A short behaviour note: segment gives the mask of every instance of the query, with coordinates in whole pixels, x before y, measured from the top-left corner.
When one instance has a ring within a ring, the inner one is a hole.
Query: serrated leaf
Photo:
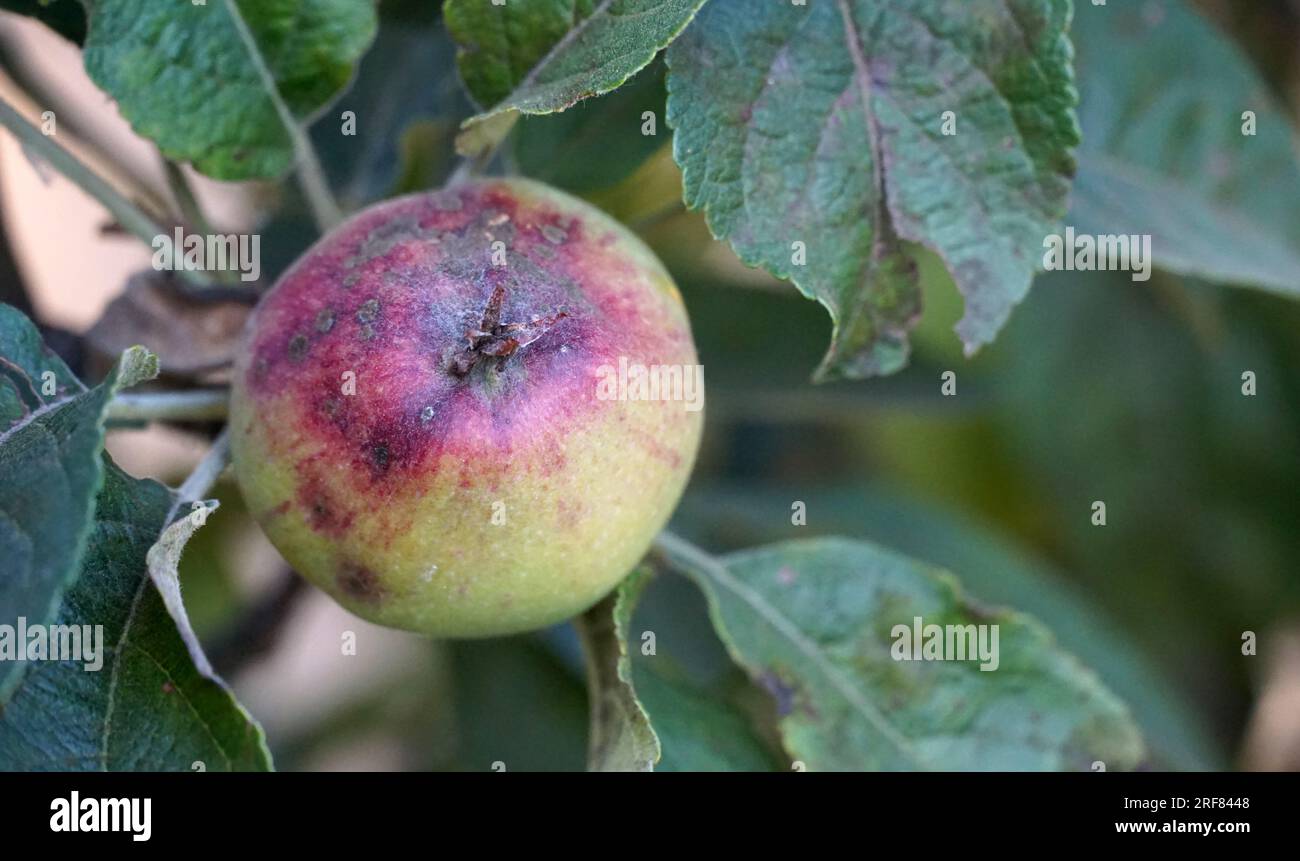
[[[170,159],[192,162],[197,169],[214,178],[230,180],[277,177],[293,163],[293,146],[254,61],[241,39],[230,11],[235,0],[213,0],[205,4],[159,3],[154,0],[97,0],[92,9],[84,52],[85,66],[91,78],[117,101],[120,112],[140,135],[153,140]],[[237,5],[273,78],[278,94],[295,117],[304,122],[336,96],[351,79],[354,65],[373,39],[377,22],[371,0],[239,0]]]
[[[587,656],[588,670],[588,693],[591,717],[589,736],[588,770],[593,772],[616,771],[652,771],[661,754],[659,741],[632,685],[632,667],[627,648],[627,629],[637,600],[652,572],[647,568],[640,568],[628,577],[614,592],[574,621]]]
[[[1295,202],[1300,199],[1300,168],[1292,123],[1246,55],[1182,0],[1153,0],[1139,4],[1081,5],[1073,29],[1077,47],[1082,121],[1086,133],[1070,220],[1082,233],[1152,235],[1152,258],[1158,268],[1228,284],[1260,288],[1293,298],[1300,297],[1300,223],[1294,216]],[[1255,135],[1242,134],[1247,110],[1255,114]]]
[[[810,770],[1086,770],[1099,760],[1110,770],[1133,769],[1142,758],[1142,740],[1125,707],[1087,670],[1058,648],[1044,628],[1021,613],[977,607],[962,595],[951,575],[864,542],[827,538],[788,542],[715,559],[675,539],[660,544],[671,562],[698,583],[708,597],[716,628],[737,662],[774,695],[786,751]],[[979,660],[894,660],[895,625],[912,627],[915,617],[934,625],[997,625],[997,669],[983,671]]]
[[[113,770],[189,771],[268,770],[271,761],[260,729],[221,684],[203,676],[195,666],[146,568],[146,555],[162,533],[175,507],[174,495],[156,482],[131,478],[106,459],[106,474],[81,575],[64,600],[56,623],[68,626],[102,626],[102,667],[89,671],[83,661],[33,662],[23,682],[0,713],[0,770]]]
[[[966,300],[966,313],[956,328],[969,354],[993,339],[1028,288],[1041,259],[1043,238],[1064,214],[1077,140],[1069,38],[1070,0],[915,0],[825,0],[804,5],[711,3],[668,50],[668,115],[688,206],[704,210],[714,235],[728,239],[743,261],[788,279],[830,311],[834,328],[831,347],[816,375],[820,380],[890,373],[904,365],[908,352],[907,335],[921,311],[914,256],[904,241],[921,244],[939,254]],[[944,134],[944,113],[952,111],[957,133]]]
[[[62,595],[74,580],[93,517],[93,503],[102,481],[102,458],[104,409],[118,390],[157,375],[157,359],[141,347],[129,348],[103,383],[87,391],[59,360],[41,345],[39,334],[21,312],[0,304],[0,392],[10,393],[0,397],[0,558],[5,561],[0,583],[0,625],[46,625],[55,617]],[[27,665],[23,660],[0,660],[0,707],[11,696]]]
[[[985,601],[1015,606],[1047,625],[1059,643],[1097,673],[1105,685],[1125,702],[1142,729],[1155,766],[1191,771],[1224,770],[1225,760],[1201,714],[1141,646],[1098,606],[1096,598],[1070,582],[1064,574],[992,528],[916,501],[892,487],[811,487],[801,491],[801,499],[817,516],[806,525],[790,525],[790,494],[743,486],[720,489],[697,486],[677,514],[694,529],[712,523],[698,538],[726,535],[730,547],[814,535],[885,538],[896,551],[960,573],[962,584]],[[1046,391],[1059,376],[1034,364],[1032,375]],[[1014,386],[1027,404],[1048,395]],[[1053,309],[1045,314],[1079,325],[1079,318]],[[653,721],[657,719],[648,691],[642,692]],[[1084,300],[1080,304],[1103,308],[1094,301]],[[1052,333],[1044,333],[1046,343],[1053,340]]]
[[[545,0],[497,5],[473,0],[447,0],[443,14],[449,32],[460,47],[457,58],[461,76],[471,94],[487,110],[467,120],[459,146],[466,155],[490,148],[508,133],[518,113],[543,114],[565,110],[583,99],[613,91],[642,69],[684,29],[706,0]]]

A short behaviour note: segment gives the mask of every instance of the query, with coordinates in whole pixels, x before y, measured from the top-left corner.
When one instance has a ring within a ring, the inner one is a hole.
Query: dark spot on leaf
[[[290,340],[288,346],[288,352],[291,359],[296,360],[301,360],[306,353],[308,346],[308,340],[306,336],[302,334],[296,334]]]
[[[333,311],[329,309],[322,309],[318,314],[315,321],[315,327],[317,331],[323,334],[328,332],[332,329],[335,322],[335,315]]]
[[[380,444],[373,447],[371,454],[374,463],[377,469],[381,470],[387,470],[390,460],[390,452],[387,444]]]

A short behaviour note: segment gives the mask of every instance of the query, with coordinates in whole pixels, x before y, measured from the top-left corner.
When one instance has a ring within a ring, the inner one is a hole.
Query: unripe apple
[[[683,300],[662,265],[639,240],[603,213],[570,196],[529,180],[482,181],[384,202],[360,213],[319,241],[286,272],[255,310],[234,375],[231,408],[233,467],[248,506],[272,542],[294,568],[353,612],[374,622],[442,637],[492,636],[534,629],[572,617],[600,599],[636,564],[677,503],[693,464],[703,423],[697,359]]]

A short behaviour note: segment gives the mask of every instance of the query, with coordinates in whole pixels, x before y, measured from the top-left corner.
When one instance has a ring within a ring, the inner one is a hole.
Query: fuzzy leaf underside
[[[912,242],[938,253],[965,298],[967,312],[956,328],[969,353],[992,340],[1027,291],[1041,259],[1042,240],[1064,214],[1078,140],[1068,27],[1070,0],[916,0],[828,0],[804,5],[709,3],[668,50],[668,115],[688,206],[704,211],[714,235],[728,240],[743,261],[791,281],[830,311],[835,332],[817,378],[856,378],[889,373],[906,364],[909,332],[921,312]],[[957,133],[943,133],[948,110]]]
[[[1110,770],[1133,769],[1144,756],[1140,735],[1126,708],[1071,656],[1062,651],[1038,623],[1016,612],[983,609],[963,597],[951,575],[861,541],[815,539],[782,543],[717,559],[696,554],[675,556],[674,564],[694,579],[706,594],[717,631],[738,663],[774,697],[786,751],[809,770],[1088,770],[1099,760]],[[997,669],[982,671],[978,660],[898,661],[893,655],[895,625],[911,627],[916,616],[928,625],[998,625],[999,641]]]
[[[97,0],[92,9],[84,51],[85,66],[92,80],[117,101],[118,108],[137,133],[154,141],[170,159],[192,162],[195,168],[216,179],[231,180],[278,177],[293,164],[292,143],[230,14],[231,0],[214,0],[202,5],[136,0]],[[372,41],[377,26],[374,5],[370,0],[240,0],[237,4],[284,102],[296,118],[304,122],[334,98],[350,80],[354,65]]]
[[[187,542],[205,522],[207,517],[219,507],[218,500],[196,501],[188,508],[174,503],[180,514],[166,527],[146,555],[146,568],[149,576],[190,655],[191,660],[201,676],[221,683],[202,649],[188,617],[182,597],[179,573],[179,563]]]

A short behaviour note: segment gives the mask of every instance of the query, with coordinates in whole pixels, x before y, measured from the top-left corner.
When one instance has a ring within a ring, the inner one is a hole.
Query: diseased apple
[[[492,636],[534,629],[574,616],[600,599],[635,565],[676,505],[691,470],[703,424],[695,349],[681,297],[662,265],[642,243],[610,218],[576,199],[529,180],[484,181],[384,202],[357,215],[318,242],[281,279],[255,310],[234,373],[231,414],[234,471],[247,503],[273,544],[298,571],[358,615],[375,622],[441,637]]]

